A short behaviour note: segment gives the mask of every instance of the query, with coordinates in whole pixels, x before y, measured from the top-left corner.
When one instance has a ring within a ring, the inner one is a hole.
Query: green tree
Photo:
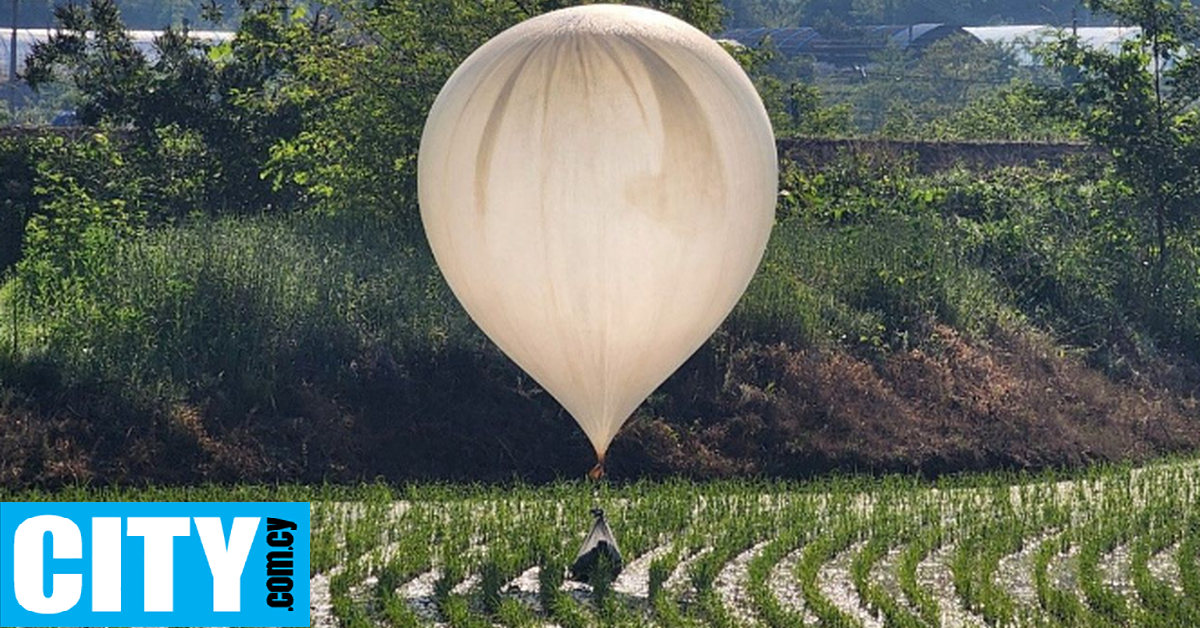
[[[1048,46],[1047,55],[1051,62],[1068,71],[1072,82],[1061,94],[1071,103],[1088,137],[1111,152],[1117,178],[1133,193],[1132,213],[1150,226],[1155,291],[1162,291],[1168,265],[1173,235],[1192,227],[1200,214],[1200,88],[1200,13],[1188,1],[1146,0],[1086,0],[1091,9],[1113,15],[1125,23],[1139,26],[1142,32],[1115,52],[1085,46],[1077,37],[1066,37]]]
[[[1081,123],[1063,114],[1046,115],[1056,109],[1068,105],[1052,91],[1022,80],[997,91],[974,99],[963,108],[937,118],[915,131],[920,136],[938,140],[1069,141],[1081,139]]]
[[[852,111],[848,105],[828,106],[819,88],[808,80],[812,73],[811,64],[805,64],[803,59],[791,59],[779,54],[769,38],[754,48],[728,43],[726,49],[748,73],[764,103],[776,135],[780,137],[837,137],[851,134],[853,125]]]
[[[299,131],[300,114],[291,100],[278,96],[295,72],[299,55],[327,35],[328,19],[288,0],[241,0],[244,14],[234,40],[218,45],[192,39],[187,28],[167,28],[154,44],[157,53],[152,60],[133,45],[115,0],[91,0],[88,5],[64,4],[54,12],[58,29],[47,42],[37,45],[27,63],[25,77],[35,90],[59,82],[71,83],[79,97],[78,115],[82,123],[121,130],[132,142],[135,155],[130,167],[137,167],[149,177],[163,182],[160,214],[164,217],[179,217],[195,211],[211,213],[248,213],[278,206],[286,199],[259,175],[273,145]],[[169,192],[180,176],[193,181],[188,194],[178,198]]]
[[[302,114],[303,131],[274,145],[267,168],[270,180],[281,186],[297,185],[311,201],[328,211],[373,211],[399,217],[416,229],[416,157],[425,118],[439,90],[459,63],[480,45],[503,30],[533,15],[581,2],[573,0],[414,0],[365,4],[354,0],[340,0],[334,4],[342,20],[336,36],[308,50],[299,60],[293,79],[281,91]],[[640,3],[674,13],[709,33],[719,28],[723,13],[719,0],[658,0]]]
[[[919,52],[889,46],[875,54],[871,64],[863,70],[863,77],[843,88],[840,100],[853,103],[861,128],[893,136],[909,137],[923,124],[952,115],[980,98],[997,91],[1018,73],[1010,51],[1000,46],[983,44],[967,37],[952,37],[936,42]]]

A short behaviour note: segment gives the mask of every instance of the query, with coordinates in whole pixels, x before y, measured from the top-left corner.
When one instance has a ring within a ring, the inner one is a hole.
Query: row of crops
[[[932,484],[904,478],[836,478],[804,483],[655,483],[594,487],[581,482],[536,488],[464,488],[447,486],[367,490],[353,501],[315,501],[313,559],[314,625],[369,626],[700,626],[837,627],[1028,626],[1200,626],[1200,464],[1189,460],[1139,469],[1105,468],[1067,479],[999,475],[951,479]],[[614,580],[581,584],[564,581],[565,571],[591,521],[587,510],[597,503],[606,510],[626,558],[626,569]]]

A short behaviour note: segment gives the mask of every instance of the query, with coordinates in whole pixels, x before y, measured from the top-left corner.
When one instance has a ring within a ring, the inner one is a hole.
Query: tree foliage
[[[1081,124],[1071,116],[1059,110],[1070,105],[1057,96],[1053,90],[1024,81],[1017,81],[1009,86],[974,98],[962,108],[950,111],[931,120],[922,127],[912,129],[912,135],[929,139],[965,141],[978,140],[1033,142],[1082,141]]]
[[[1119,181],[1133,192],[1129,213],[1151,226],[1152,241],[1147,247],[1153,259],[1156,289],[1163,289],[1174,237],[1191,233],[1200,215],[1200,51],[1200,12],[1187,1],[1149,0],[1088,0],[1089,7],[1141,27],[1140,35],[1124,43],[1117,53],[1083,45],[1077,37],[1066,37],[1048,47],[1047,57],[1070,73],[1071,83],[1061,94],[1072,105],[1088,137],[1111,153]]]
[[[853,109],[848,103],[830,105],[819,87],[810,81],[812,69],[805,59],[790,59],[778,53],[769,38],[755,48],[731,45],[726,48],[751,77],[769,115],[776,135],[780,137],[811,137],[846,136],[853,132]]]
[[[461,61],[485,41],[511,25],[545,11],[581,3],[570,0],[417,0],[364,4],[347,0],[334,4],[342,19],[342,29],[298,64],[294,79],[282,92],[302,114],[303,132],[275,144],[265,171],[277,186],[296,185],[321,207],[330,211],[376,211],[398,216],[415,226],[416,186],[415,179],[416,157],[425,117],[442,85]],[[719,27],[723,11],[719,0],[656,0],[642,3],[673,13],[707,32]]]
[[[190,172],[169,174],[205,179],[193,186],[197,194],[162,199],[161,217],[181,217],[191,212],[226,213],[255,212],[281,204],[280,192],[261,180],[260,172],[272,145],[299,132],[300,114],[291,101],[279,96],[285,82],[293,75],[301,53],[325,36],[327,20],[321,14],[311,15],[286,0],[245,0],[241,3],[246,12],[234,40],[217,46],[190,37],[188,29],[169,27],[154,42],[157,55],[151,60],[133,45],[114,0],[91,0],[87,6],[68,4],[55,9],[58,28],[48,41],[35,46],[24,75],[35,89],[59,80],[71,83],[78,95],[78,119],[84,124],[120,130],[133,138],[142,168],[153,176],[168,176],[162,169],[182,159]]]

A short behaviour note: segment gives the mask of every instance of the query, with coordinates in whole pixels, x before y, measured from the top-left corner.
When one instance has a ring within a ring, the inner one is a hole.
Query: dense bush
[[[3,194],[0,198],[0,275],[19,260],[25,225],[37,208],[33,188],[35,161],[30,143],[0,139],[0,190]]]
[[[1082,135],[1079,122],[1060,110],[1056,116],[1047,114],[1067,106],[1044,88],[1019,81],[974,99],[960,109],[950,111],[943,117],[937,118],[914,130],[915,135],[937,140],[994,140],[1046,142],[1057,141],[1081,141]]]
[[[940,23],[949,21],[960,24],[979,24],[1002,23],[1025,24],[1042,23],[1051,16],[1062,18],[1073,15],[1078,3],[1072,0],[964,0],[950,4],[933,3],[925,0],[891,0],[887,2],[845,2],[838,0],[812,0],[804,2],[785,0],[726,0],[731,27],[738,28],[773,27],[790,27],[799,24],[826,24],[843,27],[850,26],[872,26],[880,24]],[[1089,16],[1085,9],[1078,17],[1086,20]]]
[[[983,332],[1006,317],[1005,305],[998,295],[998,287],[987,271],[969,263],[967,248],[958,241],[960,233],[939,217],[933,215],[902,218],[879,219],[866,224],[833,227],[798,218],[779,224],[763,267],[730,321],[733,329],[751,339],[783,341],[803,346],[836,343],[862,349],[903,350],[919,345],[939,321],[968,331]]]
[[[261,173],[272,145],[298,134],[300,113],[292,102],[279,93],[295,73],[302,52],[311,52],[329,39],[331,28],[323,13],[311,14],[285,0],[251,0],[241,3],[246,10],[233,40],[217,45],[190,38],[188,28],[169,28],[154,40],[155,54],[153,60],[134,46],[114,0],[90,0],[86,5],[70,3],[55,9],[57,30],[45,42],[35,45],[23,75],[33,89],[64,83],[72,85],[80,124],[118,130],[140,158],[126,165],[143,176],[164,182],[177,177],[179,185],[149,199],[156,217],[179,219],[193,213],[216,215],[260,212],[294,205],[291,190],[263,179]]]
[[[19,135],[0,139],[0,185],[6,191],[0,206],[0,274],[23,258],[23,251],[34,249],[39,260],[26,266],[47,268],[63,279],[74,272],[74,263],[88,257],[89,251],[84,241],[87,231],[100,224],[128,233],[137,231],[146,224],[145,211],[166,188],[181,185],[173,171],[158,179],[147,177],[138,160],[158,160],[158,155],[138,156],[123,142],[103,133],[78,132],[69,134]]]
[[[1197,230],[1180,231],[1171,241],[1179,252],[1169,260],[1168,280],[1159,285],[1150,269],[1156,257],[1149,226],[1128,209],[1138,201],[1105,164],[1083,161],[1065,169],[1009,168],[980,173],[957,169],[924,177],[916,174],[910,161],[865,155],[848,155],[814,173],[795,168],[785,169],[782,185],[788,193],[780,207],[780,221],[763,272],[751,289],[780,292],[780,259],[788,249],[797,274],[785,279],[800,288],[786,292],[801,307],[792,313],[774,312],[793,325],[810,325],[802,337],[848,334],[876,342],[887,337],[919,338],[922,318],[949,323],[965,331],[979,333],[1019,318],[1089,352],[1104,365],[1172,352],[1189,356],[1200,355],[1200,264],[1196,254]],[[877,318],[871,322],[884,337],[864,333],[849,322],[868,319],[832,313],[833,294]],[[1159,301],[1166,303],[1170,314],[1162,317]]]

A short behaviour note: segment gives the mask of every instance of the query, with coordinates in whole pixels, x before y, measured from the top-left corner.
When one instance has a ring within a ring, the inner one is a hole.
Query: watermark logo
[[[0,627],[149,626],[267,626],[290,627],[309,626],[310,511],[308,503],[51,503],[20,503],[0,502]]]

